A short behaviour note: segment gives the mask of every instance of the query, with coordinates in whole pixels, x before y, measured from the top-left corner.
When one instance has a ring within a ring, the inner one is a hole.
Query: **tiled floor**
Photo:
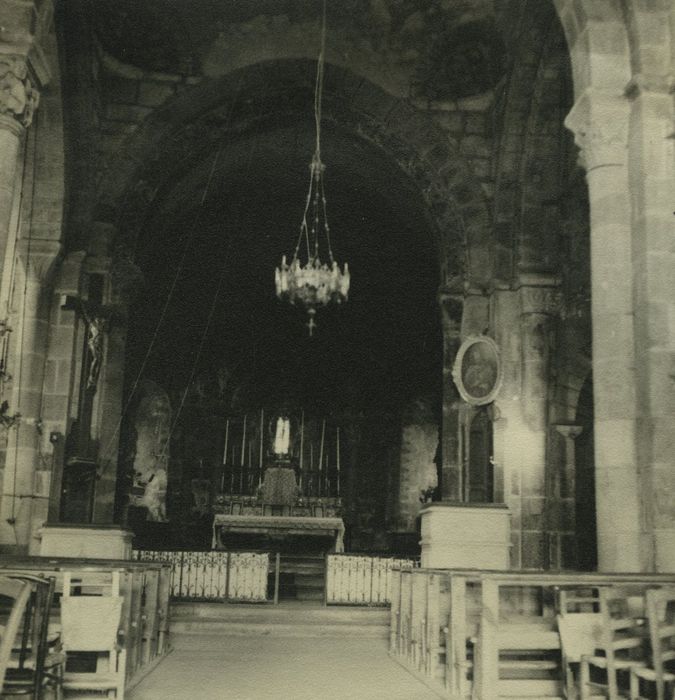
[[[385,641],[374,639],[323,638],[252,636],[181,635],[176,641],[176,648],[128,696],[128,700],[264,700],[271,697],[277,700],[335,700],[339,699],[374,700],[425,700],[439,697],[388,657]]]

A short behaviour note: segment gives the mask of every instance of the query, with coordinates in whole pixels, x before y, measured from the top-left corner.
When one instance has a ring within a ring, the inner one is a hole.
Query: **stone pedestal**
[[[39,552],[40,556],[75,558],[106,559],[124,560],[131,559],[133,533],[117,525],[102,525],[98,524],[88,525],[58,523],[54,524],[46,523],[38,532],[41,542]]]
[[[508,569],[510,564],[510,515],[507,507],[502,504],[470,504],[447,502],[438,502],[425,505],[421,510],[421,567],[426,568],[465,568],[489,570],[497,570]]]

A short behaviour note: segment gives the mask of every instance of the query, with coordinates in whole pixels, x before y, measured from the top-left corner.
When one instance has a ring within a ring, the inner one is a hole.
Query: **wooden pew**
[[[393,570],[390,645],[390,655],[438,692],[439,686],[448,697],[493,700],[499,697],[528,697],[533,691],[540,697],[563,697],[564,677],[560,656],[560,640],[556,619],[556,591],[561,587],[584,587],[615,586],[638,595],[648,587],[673,585],[675,576],[664,574],[608,574],[565,572],[528,572],[425,569]]]
[[[0,565],[0,574],[30,574],[47,573],[55,577],[58,597],[63,594],[64,575],[68,574],[73,588],[83,594],[106,595],[117,589],[124,599],[121,617],[121,627],[127,659],[126,663],[127,689],[138,683],[141,679],[169,649],[169,620],[171,585],[171,567],[168,563],[157,561],[80,560],[64,558],[32,557],[4,558]],[[59,620],[59,611],[57,605],[53,612],[54,619]]]

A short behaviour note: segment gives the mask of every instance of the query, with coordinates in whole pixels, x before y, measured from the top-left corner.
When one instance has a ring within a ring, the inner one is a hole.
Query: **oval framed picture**
[[[499,349],[493,338],[483,335],[474,335],[467,338],[460,347],[456,357],[452,372],[453,379],[462,398],[468,403],[474,405],[482,405],[490,403],[494,400],[500,388],[502,379],[502,372]]]

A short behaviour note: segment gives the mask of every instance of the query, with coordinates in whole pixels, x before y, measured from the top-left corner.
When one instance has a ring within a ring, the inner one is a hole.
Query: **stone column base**
[[[421,510],[421,567],[426,568],[442,568],[494,570],[505,570],[509,568],[510,558],[510,516],[507,506],[502,504],[471,504],[448,502],[436,502],[425,505]]]

